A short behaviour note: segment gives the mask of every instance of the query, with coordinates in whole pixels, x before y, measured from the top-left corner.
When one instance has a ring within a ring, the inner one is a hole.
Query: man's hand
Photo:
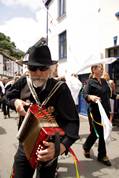
[[[16,109],[16,111],[20,114],[18,115],[25,116],[26,114],[26,110],[25,112],[24,106],[29,106],[30,104],[22,100],[18,99],[16,99],[14,103],[14,105]]]
[[[51,142],[43,141],[43,144],[44,146],[39,145],[37,152],[36,153],[38,162],[39,161],[43,161],[43,162],[52,160],[53,158],[54,160],[55,154],[55,146],[53,142]],[[63,154],[64,153],[66,149],[64,145],[61,143],[60,144],[60,154]]]
[[[51,142],[43,141],[43,146],[39,145],[37,152],[36,151],[37,159],[38,161],[42,161],[45,162],[53,159],[55,155],[55,146],[53,142]]]

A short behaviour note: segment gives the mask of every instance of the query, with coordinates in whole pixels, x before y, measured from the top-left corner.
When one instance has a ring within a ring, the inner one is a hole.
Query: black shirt
[[[79,140],[79,117],[70,91],[66,83],[63,83],[60,87],[48,102],[46,105],[46,109],[49,106],[53,106],[55,110],[54,113],[56,120],[60,127],[63,128],[66,134],[62,142],[65,146],[67,148],[73,144],[78,138]],[[15,84],[8,90],[7,95],[7,99],[12,109],[15,109],[14,104],[15,99],[21,99],[25,101],[28,100],[30,100],[30,102],[35,103],[35,101],[29,89],[27,84],[26,77],[22,77],[18,80],[17,80]],[[40,88],[35,88],[37,94],[41,103],[46,99],[49,93],[54,86],[58,81],[52,78],[53,79],[48,79],[45,89],[43,90]]]
[[[89,79],[85,87],[84,88],[84,92],[83,90],[84,96],[84,97],[89,104],[88,107],[89,107],[89,111],[92,112],[93,116],[95,120],[100,122],[101,120],[99,111],[98,106],[98,104],[91,101],[88,101],[87,98],[88,95],[95,95],[99,97],[100,97],[101,101],[101,103],[103,106],[107,115],[109,116],[110,110],[110,100],[109,100],[111,96],[111,94],[110,89],[106,80],[102,78],[100,83],[96,78],[92,78],[90,79]],[[115,99],[115,95],[114,95],[111,97]]]

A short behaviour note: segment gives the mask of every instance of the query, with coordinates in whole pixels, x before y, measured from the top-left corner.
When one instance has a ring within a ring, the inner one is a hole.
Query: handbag
[[[33,168],[36,168],[37,167],[39,163],[37,160],[36,152],[38,148],[39,144],[43,146],[43,142],[44,140],[51,141],[56,143],[55,146],[56,152],[55,157],[56,159],[59,154],[60,148],[60,137],[64,136],[65,134],[62,128],[60,128],[55,119],[53,115],[52,117],[52,110],[51,112],[45,108],[46,103],[48,102],[53,95],[63,83],[62,81],[57,82],[47,97],[42,104],[41,104],[35,91],[32,85],[30,78],[27,78],[27,82],[31,92],[36,102],[36,104],[31,104],[27,112],[20,128],[17,134],[17,137],[21,143],[22,143],[25,154],[29,162]]]

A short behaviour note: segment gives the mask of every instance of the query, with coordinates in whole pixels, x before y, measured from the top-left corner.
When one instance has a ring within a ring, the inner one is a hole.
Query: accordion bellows
[[[24,151],[28,160],[33,168],[37,167],[38,165],[38,163],[36,153],[38,146],[41,145],[44,140],[48,140],[49,138],[53,136],[57,133],[59,133],[60,137],[64,135],[64,131],[59,127],[55,120],[56,119],[48,119],[52,116],[51,115],[45,108],[41,108],[39,105],[35,104],[32,104],[29,108],[24,119],[20,128],[18,132],[17,137],[19,140],[23,145]]]

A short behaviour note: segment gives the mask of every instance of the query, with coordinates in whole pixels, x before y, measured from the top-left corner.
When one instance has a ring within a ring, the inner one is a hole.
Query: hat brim
[[[22,64],[33,66],[49,66],[54,65],[58,63],[58,61],[53,61],[50,63],[46,65],[47,64],[42,64],[35,62],[26,61],[22,61]]]

